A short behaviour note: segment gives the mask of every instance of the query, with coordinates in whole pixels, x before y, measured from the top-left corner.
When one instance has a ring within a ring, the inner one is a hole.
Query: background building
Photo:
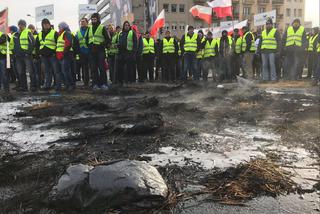
[[[166,12],[166,22],[165,29],[171,30],[176,35],[180,36],[185,32],[185,28],[187,25],[191,25],[197,28],[209,27],[209,25],[197,18],[193,18],[189,10],[193,5],[206,5],[206,0],[89,0],[89,4],[98,4],[98,11],[101,15],[102,23],[106,25],[111,23],[122,26],[123,20],[128,20],[137,25],[142,32],[147,31],[163,8]],[[290,25],[294,18],[299,18],[304,25],[304,12],[305,0],[232,0],[233,4],[233,19],[241,21],[247,19],[252,29],[256,30],[257,28],[253,26],[253,16],[256,14],[270,11],[275,9],[277,11],[276,20],[276,24],[279,29],[283,31],[286,27]],[[214,17],[213,20],[213,25],[218,26],[220,21],[233,20],[229,17],[223,20],[220,20]],[[88,15],[83,15],[86,17],[91,17]]]

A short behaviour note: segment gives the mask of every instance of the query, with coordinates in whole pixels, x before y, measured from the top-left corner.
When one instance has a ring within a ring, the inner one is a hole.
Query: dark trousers
[[[240,69],[242,62],[241,64],[241,59],[240,54],[234,54],[232,57],[232,79],[236,79],[237,78],[235,77],[240,75]]]
[[[163,54],[162,59],[163,57],[162,72],[162,81],[166,82],[171,81],[175,81],[176,79],[176,56],[175,58],[174,54]]]
[[[72,57],[70,56],[63,56],[65,57],[61,60],[58,60],[59,70],[60,68],[60,76],[64,78],[61,78],[63,79],[65,87],[69,88],[67,87],[75,86],[75,82],[73,77],[72,74],[72,69],[71,71],[72,63]],[[56,90],[62,89],[61,88],[61,79],[58,79],[56,77]]]
[[[308,70],[307,77],[310,78],[312,77],[316,69],[317,65],[317,54],[313,52],[309,51],[311,52],[308,52]]]
[[[286,54],[285,58],[283,75],[285,80],[296,80],[299,78],[301,67],[303,67],[303,53],[299,51],[294,51],[294,50],[292,51],[287,51]]]
[[[80,54],[79,66],[79,70],[81,70],[82,75],[82,79],[84,83],[84,86],[89,86],[90,77],[89,72],[89,55],[87,54]]]
[[[135,72],[136,59],[135,58],[132,53],[121,53],[119,56],[119,66],[118,74],[119,72],[118,78],[119,76],[119,81],[121,84],[130,82],[129,81],[129,77],[131,77],[134,75],[131,73]]]
[[[154,57],[155,56],[147,54],[149,55],[143,55],[143,65],[142,63],[143,71],[143,78],[142,82],[143,81],[147,79],[149,79],[149,81],[154,81]],[[150,78],[147,78],[147,74],[148,76]],[[140,82],[140,78],[139,76],[139,80]]]
[[[89,57],[90,68],[92,76],[92,85],[95,86],[102,87],[100,86],[105,85],[108,83],[105,65],[105,53],[103,52],[93,52],[95,53],[91,53]]]
[[[109,69],[110,77],[110,81],[114,84],[118,82],[117,80],[118,80],[117,74],[118,72],[116,71],[117,67],[117,56],[115,55],[109,55],[108,57]]]
[[[9,82],[8,73],[6,67],[6,59],[4,58],[2,59],[0,59],[0,87],[1,85],[0,90],[1,88],[1,87],[5,90],[9,90]]]
[[[131,73],[129,73],[129,82],[132,83],[136,82],[137,76],[137,72],[138,74],[138,79],[140,78],[139,76],[143,77],[143,63],[142,56],[137,54],[134,60],[135,64],[134,62],[134,67]]]
[[[52,84],[52,72],[54,75],[54,80],[59,79],[59,82],[61,78],[61,74],[58,67],[58,62],[55,56],[50,56],[52,57],[41,57],[41,61],[44,67],[44,72],[45,76],[44,87],[46,88],[50,88]]]
[[[33,69],[33,65],[32,56],[18,56],[20,57],[16,57],[16,60],[17,70],[19,78],[18,77],[19,83],[19,87],[23,90],[27,90],[28,87],[27,82],[27,78],[26,73],[29,73],[30,77],[30,84],[31,88],[37,88],[36,77],[35,73]]]

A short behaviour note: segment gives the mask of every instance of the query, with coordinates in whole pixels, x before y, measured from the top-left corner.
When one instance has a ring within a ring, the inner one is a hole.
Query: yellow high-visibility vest
[[[295,45],[301,47],[302,45],[302,38],[304,31],[304,27],[302,26],[301,25],[295,33],[294,30],[292,26],[289,26],[287,30],[286,47]]]
[[[184,50],[188,52],[196,52],[197,48],[197,41],[198,35],[194,33],[192,37],[191,38],[187,35],[189,34],[185,34],[185,39]]]
[[[52,29],[51,29],[49,33],[47,34],[45,38],[43,38],[43,32],[41,31],[38,36],[38,38],[40,45],[40,50],[44,48],[45,47],[50,48],[48,49],[55,50],[56,48],[56,44],[57,46],[55,39],[55,35],[56,31]]]
[[[313,51],[313,45],[314,41],[318,38],[318,34],[314,35],[314,36],[309,38],[309,44],[308,51],[311,52]]]
[[[204,52],[203,48],[202,50],[199,50],[196,55],[196,58],[199,59],[203,58]],[[204,36],[201,40],[201,42],[202,44],[205,40]]]
[[[1,44],[0,45],[0,52],[3,56],[4,55],[7,53],[7,43],[5,42]],[[2,35],[7,36],[5,35],[0,31],[0,37],[2,37]]]
[[[163,48],[162,53],[166,54],[167,53],[174,53],[175,51],[174,38],[170,38],[168,41],[165,37],[163,40]]]
[[[235,42],[235,53],[240,54],[241,52],[242,41],[242,37],[238,37]]]
[[[153,38],[150,38],[149,41],[149,43],[146,38],[143,38],[143,54],[151,54],[149,53],[153,54],[155,53],[154,42]]]
[[[62,52],[64,51],[65,41],[63,38],[65,33],[64,31],[58,38],[57,43],[57,44],[56,52]]]
[[[20,34],[20,48],[24,50],[28,50],[29,40],[29,38],[28,37],[30,32],[31,32],[30,30],[26,28],[26,29],[23,30]]]
[[[243,37],[242,42],[242,52],[245,52],[247,47],[246,38],[246,36],[250,34],[252,35],[252,39],[251,44],[250,51],[256,51],[255,42],[255,38],[252,32],[248,31]]]
[[[276,29],[274,28],[270,30],[268,34],[267,35],[267,30],[264,30],[262,33],[262,40],[261,49],[267,49],[271,50],[270,49],[274,50],[277,49],[277,42],[275,37]]]
[[[216,56],[216,53],[215,48],[217,44],[217,39],[212,39],[211,44],[210,41],[206,41],[206,44],[204,50],[204,58],[213,57],[211,56]]]
[[[93,33],[93,26],[90,26],[89,28],[89,32],[88,36],[89,38],[89,42],[87,43],[91,44],[100,45],[105,42],[105,39],[103,35],[103,31],[104,27],[103,25],[99,25],[96,30],[94,34]]]

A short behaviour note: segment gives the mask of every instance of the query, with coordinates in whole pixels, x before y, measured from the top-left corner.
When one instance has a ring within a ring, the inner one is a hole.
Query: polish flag
[[[232,0],[213,0],[215,1],[207,2],[207,3],[213,10],[218,18],[221,18],[229,16],[232,17]]]
[[[198,5],[193,6],[190,10],[190,13],[195,17],[197,17],[203,20],[209,24],[213,23],[212,22],[212,9],[209,7],[202,6]]]
[[[165,23],[165,10],[163,9],[158,16],[153,25],[150,32],[150,35],[155,38],[159,29],[164,27]]]

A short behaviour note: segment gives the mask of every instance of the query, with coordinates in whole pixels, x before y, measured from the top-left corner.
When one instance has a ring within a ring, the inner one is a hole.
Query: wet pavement
[[[178,194],[188,190],[187,186],[200,185],[200,180],[210,173],[217,170],[225,170],[255,158],[262,158],[274,161],[284,169],[292,173],[292,179],[305,191],[300,194],[293,194],[275,198],[262,196],[247,202],[245,207],[221,205],[210,200],[210,196],[203,195],[181,200],[173,207],[160,211],[170,213],[319,213],[319,191],[313,187],[320,181],[319,171],[320,135],[319,88],[313,87],[307,82],[303,84],[299,83],[280,83],[272,85],[260,85],[256,88],[243,88],[235,84],[224,84],[218,87],[211,83],[192,83],[184,85],[151,84],[141,85],[134,85],[124,89],[113,89],[107,93],[85,93],[65,94],[60,98],[53,98],[43,94],[37,94],[27,98],[15,94],[15,101],[1,102],[0,123],[0,176],[0,205],[5,208],[0,213],[14,213],[19,209],[27,213],[36,213],[46,209],[55,212],[46,202],[46,197],[58,178],[70,164],[89,164],[120,159],[142,160],[157,167],[171,189]],[[26,197],[27,192],[36,190],[32,198]],[[125,211],[115,208],[123,213],[134,213],[136,210]]]

